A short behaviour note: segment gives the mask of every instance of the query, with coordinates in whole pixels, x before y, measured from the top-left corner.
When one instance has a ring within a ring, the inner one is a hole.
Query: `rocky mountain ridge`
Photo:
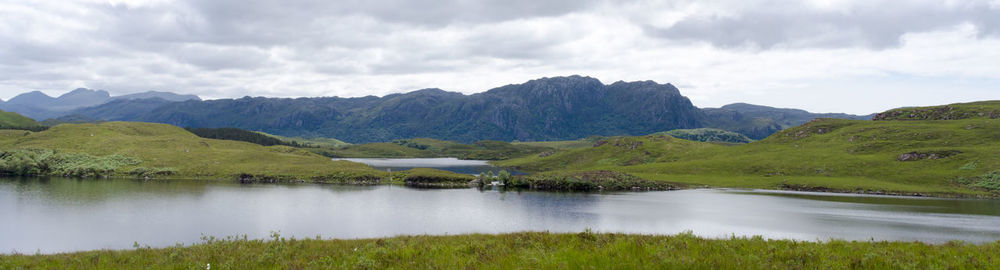
[[[75,109],[64,113],[64,118],[165,123],[184,127],[209,128],[231,127],[296,137],[322,137],[335,138],[354,143],[378,142],[421,137],[468,142],[483,140],[523,141],[571,140],[593,136],[642,135],[677,129],[717,128],[740,133],[755,139],[760,139],[784,128],[801,124],[818,117],[859,118],[851,115],[812,114],[801,110],[782,109],[746,104],[729,105],[716,109],[698,109],[672,85],[648,81],[604,83],[594,78],[579,76],[568,76],[536,79],[520,84],[512,84],[469,95],[434,88],[380,97],[370,96],[354,98],[327,97],[309,98],[279,98],[247,97],[232,99],[175,101],[155,98],[112,100],[96,106]]]

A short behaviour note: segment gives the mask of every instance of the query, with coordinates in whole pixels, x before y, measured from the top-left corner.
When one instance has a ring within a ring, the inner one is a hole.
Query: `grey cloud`
[[[119,38],[147,42],[203,42],[265,46],[294,43],[317,43],[324,45],[350,46],[360,40],[369,40],[355,45],[364,46],[371,45],[370,35],[377,36],[400,30],[396,25],[400,25],[404,28],[437,28],[460,24],[477,24],[536,17],[557,16],[587,9],[595,0],[558,0],[554,1],[512,0],[469,1],[461,0],[436,1],[432,0],[386,0],[376,1],[354,0],[341,1],[307,0],[276,1],[266,0],[215,0],[211,1],[189,0],[166,6],[136,7],[96,4],[92,7],[115,19],[107,32]],[[370,18],[374,23],[366,24],[350,18]]]
[[[706,41],[721,47],[759,46],[763,48],[784,47],[796,48],[811,47],[857,47],[884,48],[898,46],[903,34],[940,30],[966,23],[974,25],[980,36],[994,36],[1000,34],[1000,10],[991,8],[989,2],[973,1],[950,4],[942,2],[926,2],[914,5],[907,1],[870,1],[870,3],[851,8],[847,11],[837,10],[823,10],[807,7],[798,2],[784,5],[764,4],[739,12],[734,16],[693,16],[680,21],[670,27],[662,28],[647,26],[647,31],[654,36],[668,39]]]
[[[333,1],[315,0],[276,1],[258,0],[236,0],[202,1],[190,1],[190,5],[200,12],[221,22],[235,23],[248,22],[264,19],[272,23],[282,24],[287,23],[300,23],[317,17],[330,16],[356,15],[361,14],[389,22],[438,26],[459,22],[480,23],[541,16],[556,16],[584,9],[595,3],[595,0],[558,0],[548,1],[526,0],[495,0],[477,1],[455,0],[384,0],[380,1],[360,0]]]
[[[477,90],[541,76],[579,73],[616,80],[623,76],[631,80],[678,78],[703,91],[721,88],[705,82],[719,80],[710,69],[698,66],[707,61],[727,65],[729,59],[713,59],[705,54],[745,55],[747,51],[730,49],[752,44],[779,52],[810,53],[786,48],[894,47],[902,34],[947,29],[964,22],[975,25],[984,45],[1000,32],[1000,10],[975,0],[947,2],[931,0],[897,1],[855,0],[859,7],[824,11],[796,1],[760,0],[552,0],[492,0],[480,1],[458,0],[341,0],[193,0],[155,1],[144,5],[112,4],[102,1],[43,1],[19,0],[4,2],[17,7],[0,11],[0,97],[9,97],[26,90],[63,91],[77,87],[104,88],[116,94],[153,90],[198,94],[211,98],[269,94],[288,96],[335,94],[355,96],[437,86],[451,90]],[[663,10],[693,13],[669,27],[661,27],[670,20],[652,22]],[[688,51],[692,40],[716,44],[709,52]],[[786,66],[802,59],[753,59],[774,66]],[[710,8],[687,10],[690,5]]]
[[[188,44],[178,48],[171,53],[180,61],[191,64],[210,70],[215,70],[235,68],[242,69],[253,69],[262,66],[270,57],[270,53],[255,48],[227,46],[210,46],[199,44]]]

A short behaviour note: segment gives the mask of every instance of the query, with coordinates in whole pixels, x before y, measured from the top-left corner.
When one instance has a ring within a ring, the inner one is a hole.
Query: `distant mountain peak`
[[[108,93],[107,91],[103,90],[97,90],[85,88],[77,88],[73,90],[62,95],[63,96],[69,96],[82,94],[99,93],[97,94],[104,93]]]
[[[545,77],[537,79],[530,80],[524,83],[524,85],[539,84],[551,84],[586,83],[594,83],[603,84],[600,80],[587,76],[573,75],[568,76]]]
[[[192,95],[181,95],[168,92],[159,92],[151,91],[142,93],[120,96],[112,98],[109,92],[104,90],[97,90],[85,88],[76,88],[66,93],[54,98],[40,91],[32,91],[18,95],[6,102],[0,102],[0,109],[15,112],[36,119],[41,120],[59,117],[76,109],[100,105],[115,100],[124,99],[128,100],[135,99],[141,99],[158,98],[169,101],[201,100],[198,96]]]
[[[55,99],[40,91],[30,91],[32,92],[23,93],[16,96],[7,101],[7,104],[22,104],[27,105],[34,104],[40,102],[49,102]]]
[[[102,102],[109,98],[110,98],[110,94],[104,90],[95,90],[84,88],[77,88],[58,97],[55,99],[70,103],[75,103]]]
[[[435,96],[450,95],[464,95],[458,92],[453,92],[447,91],[437,88],[424,88],[426,89],[422,89],[406,93],[403,93],[403,95],[431,95]]]
[[[112,97],[111,100],[134,99],[143,99],[158,98],[163,99],[169,101],[177,101],[198,100],[202,99],[196,95],[188,95],[178,94],[170,92],[154,91],[147,91],[138,93],[124,95]]]

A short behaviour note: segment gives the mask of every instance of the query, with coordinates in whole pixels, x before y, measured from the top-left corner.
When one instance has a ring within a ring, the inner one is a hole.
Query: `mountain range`
[[[812,113],[799,109],[778,108],[742,103],[735,103],[716,108],[708,108],[702,109],[710,119],[708,126],[742,134],[754,140],[761,140],[780,130],[801,125],[816,118],[830,118],[860,120],[870,120],[875,115],[855,115],[840,113]]]
[[[378,142],[421,137],[468,142],[481,140],[526,141],[568,140],[597,135],[642,135],[677,129],[704,128],[718,128],[743,134],[754,139],[761,139],[779,130],[804,123],[817,117],[868,119],[872,117],[841,114],[813,114],[802,110],[774,108],[747,104],[732,104],[717,108],[701,109],[696,107],[672,85],[647,81],[603,83],[592,77],[568,76],[536,79],[520,84],[513,84],[470,95],[436,89],[426,89],[380,97],[371,96],[352,98],[329,97],[307,98],[280,98],[246,97],[235,99],[202,100],[193,98],[187,100],[169,99],[154,95],[143,98],[96,99],[88,104],[100,103],[93,106],[80,106],[60,112],[63,118],[166,123],[183,127],[202,128],[232,127],[286,136],[307,137],[330,137],[353,143]]]
[[[169,101],[202,100],[196,95],[183,95],[167,92],[160,92],[152,91],[112,97],[107,91],[78,88],[55,98],[38,91],[27,92],[16,96],[5,102],[0,100],[0,110],[15,112],[38,120],[42,120],[64,116],[70,111],[81,108],[96,106],[109,102],[119,100],[137,100],[157,98]]]

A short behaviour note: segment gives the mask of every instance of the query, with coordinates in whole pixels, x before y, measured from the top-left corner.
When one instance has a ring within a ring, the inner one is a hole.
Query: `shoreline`
[[[497,186],[501,191],[508,192],[528,191],[543,192],[572,192],[587,193],[676,191],[700,189],[731,190],[775,192],[800,192],[812,194],[884,196],[907,198],[965,199],[994,200],[1000,199],[1000,194],[980,195],[972,195],[955,193],[937,192],[924,193],[863,189],[838,189],[819,186],[814,187],[783,184],[776,188],[747,187],[698,185],[649,180],[661,184],[671,185],[669,189],[661,188],[649,188],[643,187],[613,190],[607,189],[583,190],[561,189],[538,189],[534,188]],[[106,180],[164,181],[180,180],[246,184],[308,184],[358,186],[380,186],[384,185],[408,187],[418,189],[474,189],[483,190],[484,187],[471,183],[409,183],[402,181],[381,181],[382,179],[374,181],[332,181],[276,178],[264,180],[245,181],[238,178],[199,177],[185,176],[140,178],[129,176],[96,177],[92,178],[82,177],[50,176],[12,176],[0,175],[0,178],[41,178],[56,177],[83,180],[93,179]],[[487,186],[490,190],[494,186]]]

